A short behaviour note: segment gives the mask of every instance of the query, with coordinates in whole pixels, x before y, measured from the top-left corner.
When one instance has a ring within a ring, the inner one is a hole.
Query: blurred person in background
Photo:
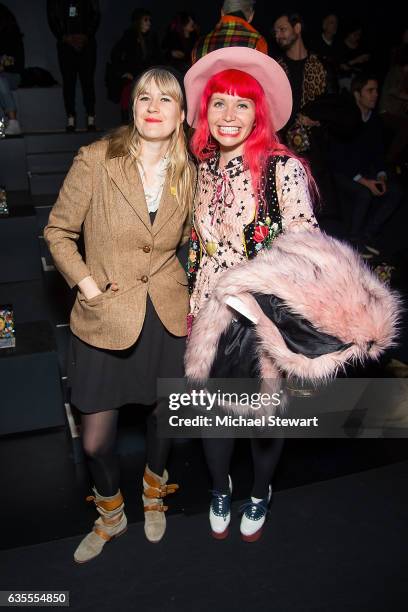
[[[173,19],[166,33],[163,43],[164,56],[165,62],[173,67],[183,74],[188,70],[191,65],[191,57],[192,51],[197,40],[197,34],[198,28],[194,18],[189,12],[180,12]]]
[[[24,68],[24,54],[23,37],[16,20],[13,14],[4,4],[0,3],[0,108],[2,112],[6,117],[7,124],[5,134],[9,136],[17,135],[21,133],[21,128],[17,118],[17,110],[12,91],[18,88],[21,81],[21,74]]]
[[[342,117],[341,107],[343,103],[337,95],[337,83],[334,75],[317,55],[309,51],[304,41],[304,24],[302,16],[297,13],[283,13],[275,20],[273,28],[276,41],[282,52],[277,60],[287,75],[292,89],[293,101],[292,112],[287,124],[280,134],[282,138],[294,153],[304,156],[310,163],[314,177],[319,187],[324,207],[321,214],[330,214],[334,212],[335,200],[331,180],[326,168],[326,142],[328,129],[339,129],[338,124]]]
[[[161,57],[157,35],[152,30],[152,19],[150,11],[145,8],[136,8],[131,15],[131,25],[125,31],[120,39],[114,46],[111,53],[111,61],[107,64],[106,79],[109,97],[112,101],[120,103],[122,121],[126,123],[129,117],[129,105],[133,81],[144,71],[160,62]]]
[[[264,53],[268,54],[268,48],[266,40],[261,35],[251,24],[253,20],[255,12],[255,0],[225,0],[221,10],[221,19],[213,30],[199,40],[193,50],[192,57],[192,63],[214,50],[225,47],[238,46],[252,48]]]
[[[378,99],[378,80],[369,74],[363,74],[355,77],[350,85],[354,103],[360,114],[359,124],[352,135],[345,137],[340,135],[331,141],[329,157],[337,190],[345,206],[351,207],[351,216],[350,239],[362,253],[367,258],[373,255],[379,255],[379,246],[385,224],[401,203],[402,193],[397,183],[387,175],[384,145],[384,134],[382,122],[375,110]]]
[[[371,55],[364,44],[363,39],[363,28],[359,21],[353,21],[346,24],[342,41],[339,44],[337,61],[339,65],[339,81],[340,87],[350,91],[351,81],[358,74],[367,71],[371,59]]]
[[[47,0],[47,10],[49,26],[56,38],[59,63],[63,82],[63,91],[65,108],[67,116],[66,131],[73,132],[76,128],[76,115],[75,102],[76,82],[78,76],[81,84],[84,105],[87,115],[87,129],[91,131],[95,130],[95,91],[94,78],[96,63],[96,44],[95,35],[100,23],[100,17],[99,0]]]
[[[336,71],[336,55],[338,44],[337,35],[339,20],[335,13],[327,13],[323,18],[321,24],[321,32],[312,41],[310,45],[312,51],[318,55],[323,61],[329,64],[334,71]]]

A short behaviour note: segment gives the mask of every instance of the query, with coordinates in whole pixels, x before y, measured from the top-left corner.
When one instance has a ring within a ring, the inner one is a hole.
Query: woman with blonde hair
[[[147,463],[143,480],[143,501],[145,505],[145,532],[148,539],[155,542],[163,537],[166,525],[163,498],[179,486],[166,484],[169,477],[165,469],[171,441],[157,437],[157,411],[156,382],[158,377],[183,377],[183,357],[188,307],[187,279],[175,253],[188,238],[195,169],[188,157],[183,129],[184,101],[182,89],[175,75],[162,68],[153,68],[142,74],[132,91],[133,123],[80,150],[65,180],[44,233],[57,267],[71,287],[77,286],[78,292],[71,316],[72,339],[69,362],[71,400],[81,413],[83,444],[93,482],[93,500],[100,515],[92,530],[81,542],[73,556],[77,562],[85,562],[98,555],[106,542],[124,532],[127,524],[122,494],[119,489],[119,467],[115,446],[119,408],[125,404],[154,405],[147,422]],[[81,255],[76,246],[82,230],[86,256]]]

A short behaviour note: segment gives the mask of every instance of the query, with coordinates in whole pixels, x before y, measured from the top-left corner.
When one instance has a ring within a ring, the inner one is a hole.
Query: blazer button
[[[148,281],[148,276],[144,275],[141,277],[141,281],[144,283],[147,283]]]
[[[145,245],[143,248],[144,253],[149,253],[151,251],[151,247],[149,245]]]

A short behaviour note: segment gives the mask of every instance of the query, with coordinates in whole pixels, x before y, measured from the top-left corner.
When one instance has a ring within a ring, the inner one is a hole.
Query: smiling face
[[[153,79],[136,98],[134,104],[134,123],[141,138],[148,141],[162,141],[169,140],[176,129],[184,121],[184,113],[181,109],[179,103],[172,97],[161,90]]]
[[[247,98],[242,98],[222,93],[213,93],[209,101],[207,116],[208,124],[210,132],[213,138],[219,143],[221,152],[227,151],[235,156],[241,155],[243,151],[245,142],[251,133],[255,122],[255,105],[253,101]]]

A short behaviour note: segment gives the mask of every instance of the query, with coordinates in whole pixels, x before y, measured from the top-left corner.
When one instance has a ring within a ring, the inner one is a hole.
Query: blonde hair
[[[171,137],[168,152],[171,187],[175,187],[175,196],[178,204],[182,209],[186,207],[191,208],[192,204],[194,171],[192,162],[188,155],[187,144],[182,123],[179,123]],[[180,108],[180,114],[183,109],[184,103],[183,94],[179,83],[172,73],[162,68],[152,68],[143,73],[134,85],[131,96],[133,113],[134,114],[135,102],[139,96],[148,89],[153,81],[163,94],[168,95],[176,101]],[[107,157],[110,158],[128,155],[137,160],[140,156],[141,137],[133,120],[129,125],[119,128],[106,137],[108,141]]]

